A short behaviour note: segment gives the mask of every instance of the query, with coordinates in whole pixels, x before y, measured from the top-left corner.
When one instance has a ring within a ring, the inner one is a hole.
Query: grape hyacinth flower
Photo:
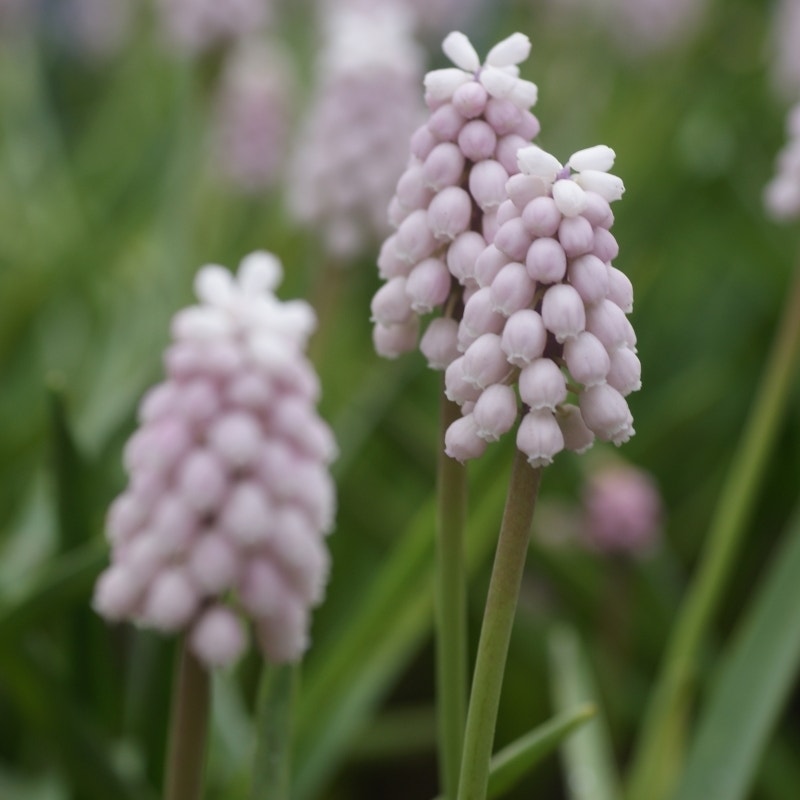
[[[164,36],[168,42],[180,52],[189,55],[200,53],[219,44],[231,42],[260,30],[268,23],[272,15],[272,0],[157,0],[157,7]]]
[[[478,257],[474,274],[479,289],[467,299],[457,339],[463,354],[450,363],[444,376],[447,396],[461,405],[463,416],[451,425],[445,440],[447,454],[462,461],[480,456],[489,441],[494,441],[511,429],[517,418],[517,389],[524,413],[517,432],[517,445],[533,467],[547,466],[562,449],[584,452],[596,438],[619,445],[633,436],[632,418],[625,397],[640,387],[640,364],[636,354],[636,336],[626,315],[632,310],[633,294],[630,280],[611,264],[619,249],[609,229],[614,219],[609,204],[623,195],[623,181],[608,172],[616,158],[612,149],[601,145],[574,153],[565,165],[533,144],[517,153],[521,173],[510,177],[505,187],[508,197],[497,210],[497,232],[492,243]],[[480,314],[473,313],[473,304],[480,303]]]
[[[642,556],[652,552],[658,541],[663,513],[663,506],[660,493],[652,476],[642,469],[625,464],[610,463],[598,467],[590,476],[583,494],[584,520],[584,533],[587,544],[597,551],[613,554]]]
[[[215,165],[227,181],[244,192],[261,191],[277,182],[285,160],[291,110],[291,90],[294,83],[290,59],[274,44],[268,44],[259,39],[249,39],[239,44],[228,56],[217,92],[214,113],[214,135],[213,148]]]
[[[209,667],[233,662],[246,646],[243,620],[251,620],[262,652],[273,662],[297,661],[306,647],[310,608],[321,601],[330,561],[322,536],[333,526],[334,488],[327,468],[336,451],[331,432],[314,410],[319,391],[317,376],[303,352],[316,319],[305,301],[281,302],[272,293],[281,276],[281,265],[272,255],[260,252],[244,258],[235,277],[221,266],[205,266],[198,274],[194,285],[201,303],[179,312],[172,320],[173,343],[165,353],[167,378],[144,397],[139,409],[140,426],[125,447],[124,460],[131,482],[110,508],[107,523],[112,562],[95,585],[94,608],[109,621],[127,620],[166,632],[187,631],[190,650]]]
[[[800,217],[800,104],[796,104],[790,111],[787,120],[787,129],[789,140],[779,154],[777,160],[777,173],[765,188],[764,200],[767,211],[774,219],[786,221]]]
[[[289,209],[298,222],[316,228],[326,248],[341,264],[354,257],[369,244],[387,233],[386,209],[398,174],[406,161],[408,138],[423,114],[417,88],[422,70],[422,55],[413,38],[412,19],[406,10],[395,4],[370,6],[343,4],[331,9],[323,18],[323,43],[316,67],[317,87],[290,163],[288,183]]]
[[[506,182],[518,172],[516,153],[539,133],[539,122],[529,110],[537,100],[536,85],[520,78],[518,65],[530,54],[530,40],[519,32],[492,47],[483,65],[465,34],[454,32],[445,37],[442,49],[456,66],[429,72],[425,79],[426,101],[432,115],[411,137],[411,159],[399,180],[389,213],[396,232],[384,242],[378,261],[379,275],[386,281],[372,300],[373,338],[377,353],[391,359],[416,347],[421,316],[441,307],[445,313],[430,323],[419,345],[431,368],[445,370],[458,355],[458,346],[473,329],[499,328],[503,318],[488,305],[486,293],[479,291],[479,271],[492,269],[479,258],[496,233],[498,209],[506,197]],[[456,320],[466,302],[460,335]]]

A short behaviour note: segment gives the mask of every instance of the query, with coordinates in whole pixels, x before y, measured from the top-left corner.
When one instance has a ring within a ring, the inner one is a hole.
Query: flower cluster
[[[625,396],[640,387],[640,364],[635,352],[636,336],[626,316],[632,309],[633,295],[630,280],[611,264],[619,249],[609,229],[614,219],[609,204],[623,195],[622,181],[608,172],[615,158],[613,150],[602,145],[574,153],[565,165],[533,144],[517,153],[521,172],[509,178],[505,188],[508,198],[498,208],[494,240],[475,261],[474,280],[479,288],[468,296],[458,331],[458,348],[464,353],[449,364],[445,374],[446,394],[462,407],[463,416],[449,427],[445,439],[447,454],[462,461],[479,456],[489,443],[512,428],[519,414],[515,383],[525,412],[517,432],[517,445],[534,467],[548,464],[564,448],[582,453],[592,445],[596,437],[619,445],[635,433]]]
[[[787,131],[790,139],[779,154],[777,161],[777,173],[765,188],[764,199],[767,210],[772,217],[779,220],[788,220],[800,217],[800,103],[789,112],[787,123]]]
[[[531,47],[527,37],[517,32],[491,49],[483,65],[467,37],[454,31],[444,39],[443,50],[456,66],[431,72],[425,77],[426,101],[432,115],[411,137],[411,158],[399,181],[389,208],[390,221],[398,230],[384,242],[378,261],[379,274],[386,282],[377,292],[371,305],[374,343],[379,354],[392,358],[416,347],[421,315],[448,304],[451,312],[432,321],[419,343],[432,368],[443,369],[458,355],[456,309],[477,287],[475,276],[476,261],[495,234],[498,207],[505,198],[505,184],[518,170],[516,155],[539,131],[539,122],[529,110],[538,97],[535,84],[519,78],[518,64],[527,58]]]
[[[413,39],[412,19],[401,7],[390,5],[369,6],[337,4],[324,19],[324,39],[317,65],[317,88],[290,164],[288,187],[289,209],[299,222],[318,227],[328,251],[341,261],[357,255],[366,244],[386,234],[387,226],[385,212],[395,181],[407,158],[407,140],[423,113],[416,88],[422,72],[422,55]]]
[[[290,61],[276,45],[268,45],[260,40],[250,40],[240,43],[227,59],[216,96],[214,142],[215,163],[229,182],[244,191],[256,192],[277,182],[284,161],[291,113],[290,97],[293,78]]]
[[[195,287],[202,304],[180,311],[172,321],[173,343],[165,354],[167,379],[147,393],[139,408],[140,427],[125,446],[124,461],[131,481],[109,510],[106,532],[112,547],[112,564],[98,579],[93,603],[98,612],[110,620],[128,619],[163,631],[188,631],[191,649],[207,665],[227,664],[238,657],[246,642],[241,616],[252,620],[261,649],[269,660],[280,662],[298,659],[306,646],[310,607],[321,601],[330,560],[321,535],[332,527],[335,495],[327,465],[336,453],[331,431],[317,415],[318,378],[302,352],[315,323],[314,313],[304,301],[281,302],[271,293],[281,277],[281,265],[268,253],[254,253],[242,261],[236,278],[220,266],[206,266],[198,274]]]

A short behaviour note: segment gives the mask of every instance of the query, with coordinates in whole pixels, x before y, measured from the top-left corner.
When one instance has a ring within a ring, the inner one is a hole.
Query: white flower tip
[[[443,51],[447,56],[455,65],[464,70],[472,73],[477,72],[481,65],[479,57],[473,46],[466,35],[458,31],[454,31],[447,35],[444,40],[442,46]]]
[[[572,154],[567,163],[574,170],[580,172],[584,170],[594,170],[602,172],[607,172],[613,166],[615,159],[615,151],[610,147],[603,145],[598,145],[593,147],[580,150]]]
[[[553,156],[536,145],[529,145],[518,150],[517,155],[517,162],[520,169],[524,174],[531,175],[552,182],[562,167],[561,163]]]
[[[528,36],[519,32],[516,32],[494,46],[489,52],[486,59],[486,63],[492,66],[501,67],[518,64],[527,59],[531,49],[531,43]]]
[[[201,301],[211,304],[223,304],[230,296],[233,282],[231,274],[225,267],[215,264],[210,264],[201,268],[195,278],[194,285],[195,293]]]
[[[282,279],[283,272],[281,264],[278,258],[272,254],[265,251],[256,251],[244,257],[240,263],[237,275],[239,284],[244,291],[249,294],[258,294],[275,289]]]
[[[462,70],[455,68],[447,68],[430,71],[424,77],[425,98],[427,102],[438,102],[450,100],[458,87],[472,80],[471,76]]]

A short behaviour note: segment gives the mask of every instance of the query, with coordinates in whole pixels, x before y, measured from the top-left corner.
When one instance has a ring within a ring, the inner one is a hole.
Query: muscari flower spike
[[[190,648],[207,666],[225,665],[235,660],[246,646],[245,621],[251,621],[262,653],[273,662],[297,661],[307,646],[310,609],[321,601],[327,577],[329,557],[323,536],[332,528],[336,493],[327,467],[337,451],[331,432],[314,409],[319,395],[318,378],[303,352],[315,324],[314,311],[303,301],[281,302],[272,292],[282,276],[279,261],[268,253],[254,253],[243,260],[235,277],[221,266],[205,266],[198,274],[194,285],[201,304],[180,311],[172,320],[173,343],[165,353],[166,380],[149,391],[139,406],[140,426],[125,446],[124,461],[130,483],[109,509],[106,532],[111,546],[111,564],[97,580],[93,601],[96,611],[110,621],[126,620],[165,632],[187,632]]]

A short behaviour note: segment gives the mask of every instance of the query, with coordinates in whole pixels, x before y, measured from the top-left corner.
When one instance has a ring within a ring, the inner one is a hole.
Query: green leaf
[[[513,788],[517,783],[571,734],[594,717],[596,713],[596,707],[591,704],[584,704],[573,710],[563,712],[510,744],[494,756],[491,763],[488,790],[488,798],[496,798]]]
[[[599,715],[563,744],[563,757],[569,795],[573,800],[618,800],[621,794],[608,733],[603,719]],[[551,633],[549,640],[555,706],[562,711],[570,709],[581,703],[592,702],[599,708],[597,692],[592,679],[590,669],[576,632],[567,626],[560,626]]]
[[[747,797],[758,763],[800,668],[800,629],[791,612],[800,606],[800,512],[794,519],[755,600],[741,623],[729,652],[724,658],[699,721],[686,766],[675,800],[705,800],[709,798],[740,800]]]

